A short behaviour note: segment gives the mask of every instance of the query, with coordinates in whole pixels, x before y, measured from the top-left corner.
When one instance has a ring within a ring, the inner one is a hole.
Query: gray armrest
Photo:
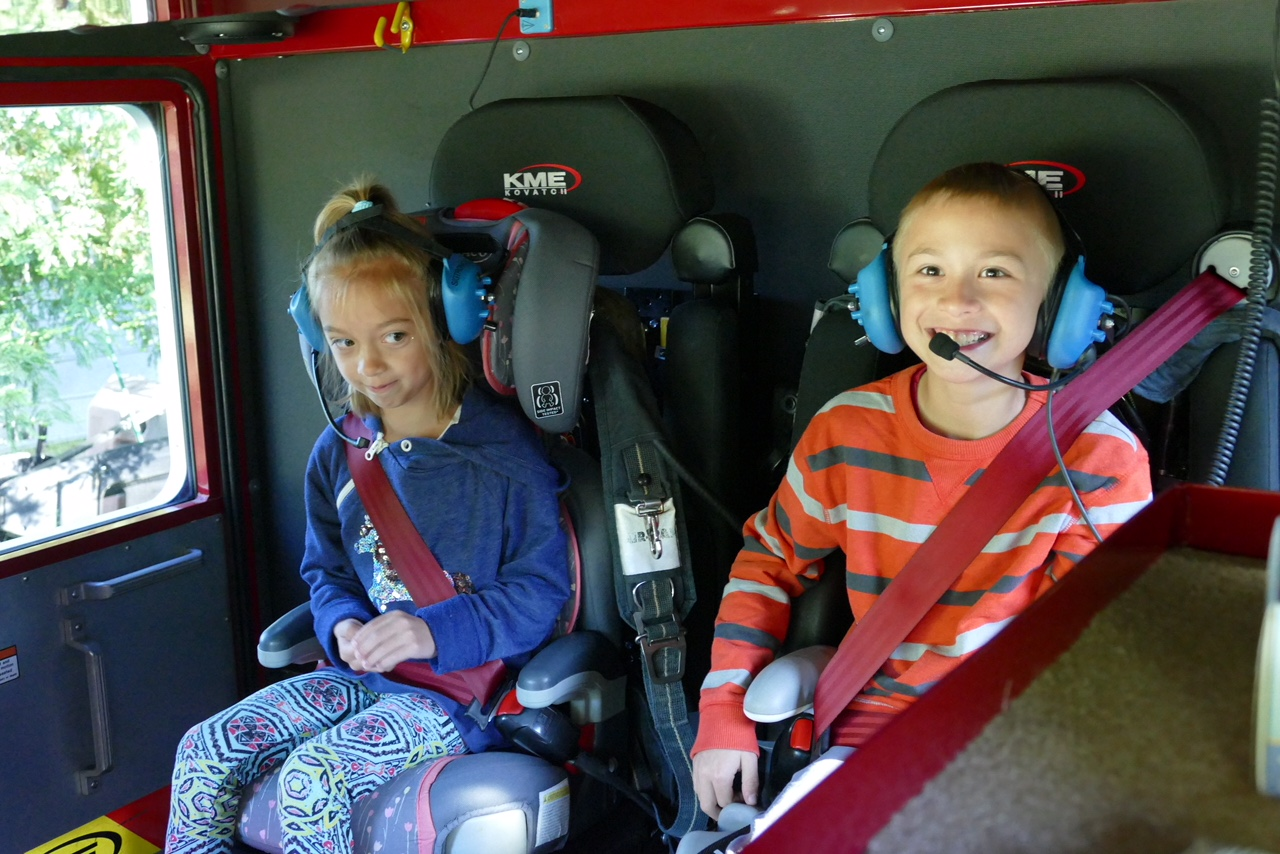
[[[544,708],[555,704],[570,703],[570,719],[576,724],[602,721],[622,711],[625,707],[626,673],[619,650],[602,635],[592,631],[578,631],[558,638],[540,651],[521,669],[517,682],[517,700],[527,708]]]
[[[258,646],[258,660],[265,667],[274,669],[323,660],[325,653],[314,633],[314,624],[309,602],[304,602],[273,622],[261,635]]]
[[[813,704],[814,693],[819,676],[835,653],[835,648],[828,646],[814,646],[795,651],[770,663],[753,680],[744,697],[744,710],[748,718],[759,723],[769,723],[784,720],[810,710]]]

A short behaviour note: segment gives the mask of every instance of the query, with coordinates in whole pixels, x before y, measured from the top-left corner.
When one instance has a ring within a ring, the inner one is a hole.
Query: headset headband
[[[454,253],[425,234],[409,228],[395,222],[387,217],[384,205],[363,201],[358,203],[353,210],[324,232],[320,240],[303,263],[304,273],[315,258],[331,239],[341,233],[353,228],[378,232],[410,244],[441,260],[450,258]]]

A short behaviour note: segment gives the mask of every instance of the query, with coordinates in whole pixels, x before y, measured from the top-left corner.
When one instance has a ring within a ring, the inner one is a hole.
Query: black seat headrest
[[[870,210],[873,221],[887,233],[895,228],[901,208],[920,187],[950,167],[974,161],[1002,162],[1040,173],[1036,176],[1056,195],[1060,209],[1083,240],[1088,277],[1113,293],[1131,294],[1166,280],[1223,226],[1231,198],[1216,133],[1199,111],[1172,93],[1131,79],[1098,78],[977,82],[944,90],[915,105],[892,129],[877,155],[870,181]]]
[[[446,133],[435,154],[430,181],[431,205],[445,207],[480,198],[505,198],[566,215],[587,227],[600,243],[602,275],[628,274],[647,268],[663,254],[673,234],[692,217],[709,210],[715,197],[703,154],[689,129],[669,113],[644,101],[622,95],[504,100],[491,103],[463,116]]]
[[[714,214],[694,218],[684,225],[674,237],[671,244],[672,263],[678,278],[682,281],[695,284],[721,284],[736,276],[752,277],[758,270],[758,258],[754,236],[750,223],[746,218],[735,214]]]

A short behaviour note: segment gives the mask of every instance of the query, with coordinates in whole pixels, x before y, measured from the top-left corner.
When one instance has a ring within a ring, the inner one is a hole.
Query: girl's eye
[[[396,344],[406,342],[409,338],[409,333],[402,331],[395,331],[387,334],[386,339],[389,343]]]
[[[335,338],[330,341],[330,344],[333,349],[345,349],[353,345],[352,339],[342,338]]]

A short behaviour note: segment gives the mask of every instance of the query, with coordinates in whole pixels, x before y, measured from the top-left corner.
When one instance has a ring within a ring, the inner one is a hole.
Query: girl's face
[[[404,265],[394,261],[378,261],[347,270],[347,287],[343,299],[323,299],[318,306],[318,315],[334,361],[341,375],[353,390],[364,395],[381,410],[385,430],[403,435],[422,435],[436,422],[433,395],[435,376],[427,345],[408,305],[383,283],[390,277],[405,275]]]

